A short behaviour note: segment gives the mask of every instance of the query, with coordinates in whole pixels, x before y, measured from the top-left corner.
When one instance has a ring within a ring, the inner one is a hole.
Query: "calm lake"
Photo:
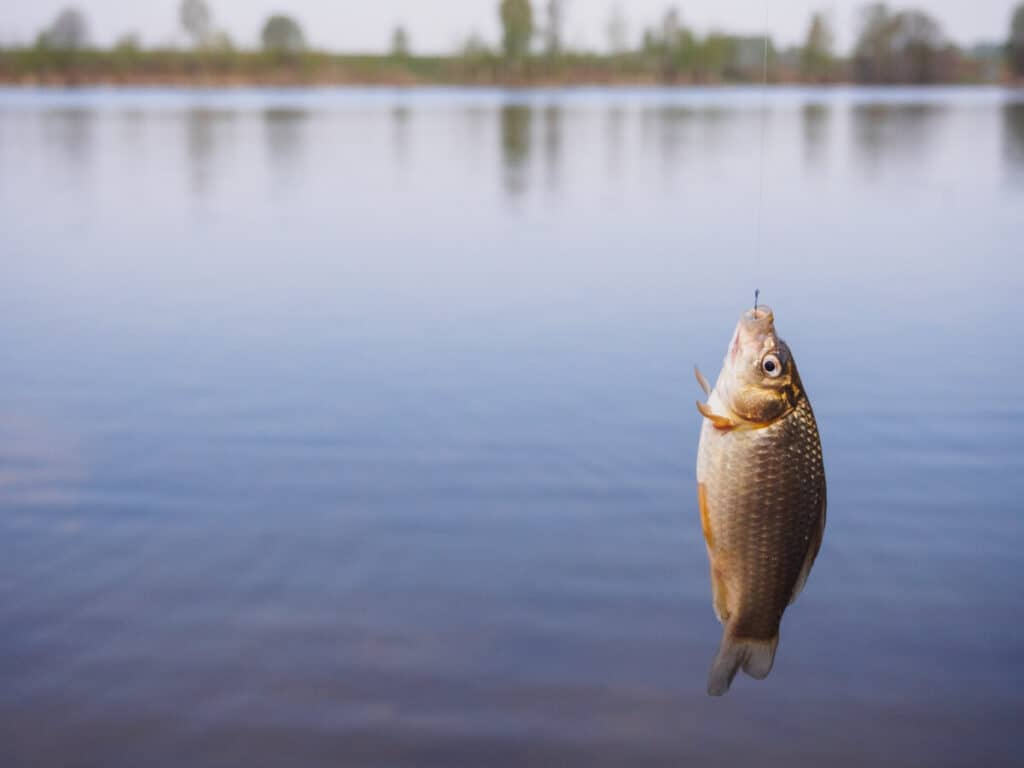
[[[721,89],[705,90],[0,90],[0,740],[3,766],[417,766],[1005,765],[1021,759],[1024,665],[1024,92],[987,89]],[[700,420],[692,364],[715,377],[738,315],[752,303],[755,286],[774,309],[819,417],[829,485],[826,540],[804,594],[786,614],[774,672],[762,683],[741,676],[724,699],[707,698],[704,681],[719,640],[696,504],[694,468]],[[761,244],[757,235],[763,97],[765,154]]]

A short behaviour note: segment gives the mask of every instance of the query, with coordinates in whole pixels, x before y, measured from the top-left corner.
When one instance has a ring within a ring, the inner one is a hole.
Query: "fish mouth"
[[[759,305],[747,311],[741,316],[740,326],[749,334],[753,335],[755,334],[763,336],[774,332],[774,315],[772,309],[766,305]]]
[[[727,360],[734,365],[746,349],[746,355],[759,356],[766,345],[766,340],[770,342],[775,339],[774,316],[772,309],[766,305],[759,305],[744,312],[741,316],[731,342]]]
[[[733,343],[732,355],[734,360],[740,349],[746,349],[752,354],[760,354],[766,341],[775,339],[775,316],[770,307],[764,304],[760,304],[752,309],[747,310],[739,317],[739,322],[736,326],[736,333]]]

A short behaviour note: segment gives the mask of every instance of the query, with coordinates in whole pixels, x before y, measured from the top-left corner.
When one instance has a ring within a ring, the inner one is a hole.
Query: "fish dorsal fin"
[[[711,395],[711,388],[708,381],[696,365],[694,367],[694,373],[698,383],[705,395]]]

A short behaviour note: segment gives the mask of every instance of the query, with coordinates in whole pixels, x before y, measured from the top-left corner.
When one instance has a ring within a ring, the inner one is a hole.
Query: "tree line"
[[[212,11],[205,0],[182,0],[179,9],[179,20],[181,28],[189,38],[196,49],[231,50],[235,48],[232,39],[226,31],[215,26]],[[59,12],[51,24],[38,34],[36,48],[60,50],[80,50],[88,47],[90,40],[88,22],[84,13],[76,7],[68,7]],[[301,26],[294,18],[283,14],[274,14],[267,18],[262,28],[260,39],[264,50],[298,53],[306,48],[305,36]],[[115,48],[140,47],[137,36],[127,32],[115,43]]]
[[[655,23],[645,25],[633,36],[621,4],[613,6],[607,24],[607,53],[574,50],[565,43],[566,0],[498,0],[496,10],[501,29],[500,43],[492,47],[478,35],[471,35],[453,56],[414,56],[409,32],[401,24],[392,31],[387,56],[347,56],[311,50],[299,20],[279,13],[266,18],[260,33],[261,53],[239,50],[225,30],[217,26],[208,0],[181,0],[177,23],[190,42],[189,51],[143,51],[137,37],[126,33],[107,53],[110,65],[153,67],[159,55],[168,67],[188,66],[190,51],[201,69],[257,74],[270,66],[289,67],[311,79],[485,82],[629,82],[702,83],[759,81],[762,77],[774,82],[940,83],[1024,77],[1024,2],[1013,11],[1005,43],[962,50],[948,39],[939,21],[922,10],[894,8],[879,2],[862,7],[855,43],[847,56],[837,52],[831,17],[823,11],[811,15],[802,45],[780,48],[769,39],[716,32],[701,34],[686,25],[678,10],[669,7]],[[102,71],[104,55],[90,45],[88,22],[81,10],[67,7],[40,33],[32,50],[0,51],[0,76],[51,66],[74,72],[76,66]]]

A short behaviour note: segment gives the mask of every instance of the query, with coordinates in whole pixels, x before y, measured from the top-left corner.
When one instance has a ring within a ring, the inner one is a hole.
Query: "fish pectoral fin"
[[[711,389],[710,384],[696,365],[694,367],[694,373],[699,385],[706,395],[710,395]]]
[[[703,534],[706,542],[710,564],[710,575],[712,590],[714,612],[719,621],[724,624],[729,618],[727,591],[723,569],[718,561],[715,551],[715,543],[711,525],[708,507],[706,485],[702,482],[698,482],[698,504]]]
[[[731,615],[728,605],[728,590],[724,574],[714,561],[714,557],[712,556],[712,562],[710,570],[711,574],[710,578],[712,589],[712,606],[717,619],[723,624],[727,623]]]
[[[714,413],[707,404],[697,401],[696,405],[699,412],[706,418],[711,421],[713,426],[718,430],[727,431],[735,428],[737,424],[728,418]]]

